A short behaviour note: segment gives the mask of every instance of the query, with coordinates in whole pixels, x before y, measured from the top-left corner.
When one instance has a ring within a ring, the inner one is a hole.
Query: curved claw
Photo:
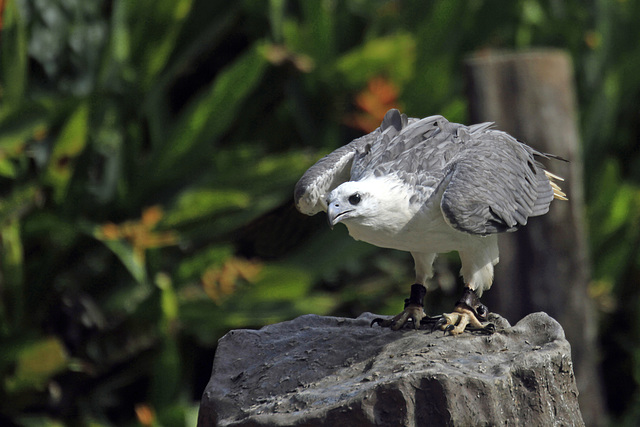
[[[462,333],[466,330],[487,334],[491,334],[495,332],[495,327],[493,324],[483,325],[482,322],[486,322],[488,317],[489,311],[487,307],[479,301],[477,293],[469,287],[466,287],[461,298],[457,303],[452,313],[444,314],[440,320],[434,325],[434,329],[438,328],[453,335],[457,335]]]
[[[440,322],[440,329],[447,333],[454,335],[462,334],[468,326],[479,328],[482,328],[482,325],[475,316],[474,313],[469,310],[456,307],[454,312],[447,314],[443,314],[444,322]]]
[[[491,335],[496,332],[496,326],[492,323],[488,323],[488,324],[481,328],[472,328],[468,326],[467,328],[472,332],[477,333],[483,335]]]
[[[417,330],[421,322],[421,321],[425,316],[422,306],[409,304],[402,312],[390,319],[385,319],[379,318],[373,319],[370,326],[377,324],[383,327],[389,327],[393,330],[398,330],[400,329],[409,322],[413,322],[413,328]]]
[[[373,327],[374,324],[377,324],[381,326],[381,327],[385,327],[389,325],[384,324],[390,321],[387,319],[379,318],[375,318],[375,320],[374,318],[370,324],[370,327]]]
[[[447,319],[443,316],[441,316],[435,323],[432,328],[431,332],[435,331],[437,329],[442,329],[443,327],[443,326],[447,325]]]

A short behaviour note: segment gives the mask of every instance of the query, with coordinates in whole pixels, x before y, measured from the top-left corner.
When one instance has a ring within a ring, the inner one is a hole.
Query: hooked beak
[[[333,227],[344,219],[348,218],[347,214],[353,211],[353,209],[348,209],[342,208],[338,202],[329,203],[327,211],[327,217],[330,228],[333,229]]]

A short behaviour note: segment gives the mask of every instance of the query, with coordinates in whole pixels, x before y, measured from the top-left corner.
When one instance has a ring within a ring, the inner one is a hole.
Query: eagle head
[[[331,192],[327,200],[327,212],[329,225],[333,228],[338,223],[349,219],[362,218],[370,209],[369,205],[372,201],[371,194],[367,191],[357,182],[350,181],[342,184]]]
[[[351,226],[363,226],[368,228],[379,229],[385,228],[391,222],[397,222],[396,216],[398,209],[403,207],[404,203],[399,203],[397,190],[384,179],[367,179],[359,181],[348,181],[335,188],[329,195],[327,199],[327,212],[329,225],[332,227],[343,221],[351,230]]]

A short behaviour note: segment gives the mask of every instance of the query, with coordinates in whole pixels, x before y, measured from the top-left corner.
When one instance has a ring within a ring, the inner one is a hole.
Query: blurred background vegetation
[[[195,425],[198,401],[207,382],[217,339],[231,328],[255,327],[308,313],[356,316],[365,311],[391,314],[399,308],[413,277],[410,256],[352,241],[343,226],[330,233],[323,217],[303,218],[292,206],[292,189],[300,174],[321,156],[378,125],[385,110],[396,105],[415,118],[440,113],[453,121],[468,122],[461,63],[467,54],[485,49],[521,49],[546,46],[568,49],[574,61],[583,143],[593,279],[589,290],[599,309],[605,393],[612,421],[634,426],[640,422],[640,163],[638,140],[640,117],[640,1],[634,0],[401,1],[363,0],[1,0],[0,9],[0,422],[4,425]],[[446,309],[456,298],[447,296],[457,279],[456,258],[440,257],[438,267]]]

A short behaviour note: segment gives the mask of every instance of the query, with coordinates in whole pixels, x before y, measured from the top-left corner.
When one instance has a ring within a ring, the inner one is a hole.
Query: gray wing
[[[528,217],[545,214],[554,195],[562,199],[565,194],[551,184],[542,165],[535,160],[535,156],[548,157],[505,133],[490,129],[492,122],[468,126],[448,122],[443,116],[433,116],[422,119],[408,118],[394,109],[386,114],[381,126],[375,131],[340,148],[320,160],[305,173],[295,187],[295,203],[301,212],[311,215],[326,209],[326,195],[340,184],[349,180],[360,180],[370,176],[394,175],[412,190],[411,203],[425,204],[431,197],[443,196],[440,204],[443,214],[450,225],[461,231],[481,235],[514,230],[526,224]]]
[[[444,182],[446,186],[441,201],[441,209],[447,220],[454,228],[469,233],[483,235],[514,230],[527,223],[528,218],[546,213],[554,196],[554,190],[542,166],[536,161],[534,156],[547,157],[502,131],[486,129],[469,133],[469,139],[454,161],[449,165]]]
[[[371,147],[383,144],[389,140],[389,134],[396,134],[407,122],[407,116],[400,114],[398,110],[390,110],[385,116],[380,127],[374,131],[360,138],[354,140],[350,143],[337,149],[321,159],[308,169],[295,186],[294,193],[294,199],[297,209],[304,214],[313,215],[322,211],[326,211],[326,196],[334,189],[341,184],[352,179],[352,170],[354,166],[354,158],[359,157],[371,151]]]
[[[427,201],[436,188],[440,186],[451,163],[465,147],[465,142],[469,142],[469,133],[488,127],[490,124],[477,125],[469,128],[465,126],[448,122],[443,116],[431,116],[423,119],[408,118],[400,132],[388,132],[380,137],[377,142],[368,150],[357,153],[354,159],[352,171],[352,180],[359,180],[371,175],[378,177],[389,175],[393,175],[407,185],[412,193],[411,202],[421,204]]]
[[[377,176],[394,175],[412,190],[411,203],[425,204],[432,197],[442,197],[440,204],[443,214],[451,226],[461,231],[481,235],[514,230],[527,223],[528,218],[546,213],[554,196],[563,198],[564,194],[558,189],[556,194],[542,166],[535,160],[535,156],[548,157],[503,132],[490,129],[493,123],[483,123],[470,126],[449,122],[443,116],[433,116],[422,119],[407,118],[400,131],[390,130],[379,136],[375,143],[356,153],[353,161],[352,180],[362,179],[371,174]]]

